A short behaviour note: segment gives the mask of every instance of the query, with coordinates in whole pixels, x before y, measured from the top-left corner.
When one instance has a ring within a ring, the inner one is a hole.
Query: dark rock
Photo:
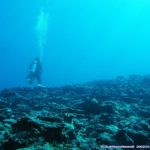
[[[127,145],[134,145],[134,142],[132,138],[128,136],[128,135],[125,131],[122,130],[118,131],[118,132],[115,136],[116,140],[118,144]]]
[[[37,118],[43,121],[52,122],[61,122],[63,121],[59,118],[55,117],[50,117],[44,116],[46,117],[40,116],[37,117]]]
[[[84,109],[87,114],[91,114],[89,113],[95,114],[100,113],[99,103],[95,98],[89,99],[91,98],[87,98],[81,105],[81,108]]]
[[[137,132],[132,134],[131,132],[132,139],[133,139],[135,144],[138,145],[142,145],[149,144],[149,137],[148,133],[147,133],[143,131],[139,131]]]
[[[59,126],[61,127],[46,127],[42,133],[43,137],[44,135],[45,140],[51,143],[58,142],[59,143],[63,141],[64,141],[62,134],[63,127]]]
[[[16,149],[25,147],[26,145],[23,144],[23,145],[14,141],[15,140],[10,139],[2,145],[2,149],[7,150],[16,150]]]
[[[17,123],[12,126],[13,130],[16,131],[20,131],[24,130],[22,131],[26,130],[24,131],[29,131],[33,129],[34,128],[39,129],[37,130],[41,130],[41,128],[40,124],[38,124],[30,119],[31,118],[21,118],[21,119],[17,121]]]

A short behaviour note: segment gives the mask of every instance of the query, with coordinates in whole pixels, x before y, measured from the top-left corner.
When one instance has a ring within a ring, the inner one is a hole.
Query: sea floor
[[[118,146],[118,150],[123,148],[125,146],[134,149],[139,147],[140,150],[146,146],[150,148],[150,76],[139,76],[135,75],[127,78],[121,77],[111,80],[103,80],[86,83],[55,88],[42,88],[38,87],[32,88],[23,87],[0,90],[0,150],[95,150],[108,149],[110,150]]]

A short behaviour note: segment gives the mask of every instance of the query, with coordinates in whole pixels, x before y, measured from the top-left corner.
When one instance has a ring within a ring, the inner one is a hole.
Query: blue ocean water
[[[94,80],[114,78],[121,75],[126,76],[132,74],[150,74],[150,68],[150,1],[148,0],[68,0],[4,0],[0,2],[0,88],[19,86],[27,86],[26,76],[28,71],[28,67],[31,61],[37,56],[41,57],[44,71],[43,74],[43,84],[47,86],[59,86],[68,84],[81,83]]]

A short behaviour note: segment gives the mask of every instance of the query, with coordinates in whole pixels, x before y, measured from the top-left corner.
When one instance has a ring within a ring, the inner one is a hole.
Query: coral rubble
[[[55,88],[42,88],[38,87],[32,88],[19,88],[7,89],[0,91],[0,150],[30,150],[34,149],[39,150],[81,150],[100,150],[102,145],[146,145],[150,143],[150,78],[147,76],[131,76],[127,78],[122,77],[112,80],[102,80],[79,85],[74,85]]]

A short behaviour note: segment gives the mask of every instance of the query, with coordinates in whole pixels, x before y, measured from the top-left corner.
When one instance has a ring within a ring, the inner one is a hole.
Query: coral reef
[[[0,149],[3,150],[58,150],[98,150],[102,149],[102,145],[146,145],[150,144],[150,76],[139,76],[135,75],[127,78],[121,77],[111,80],[104,80],[96,81],[80,85],[80,84],[55,88],[39,88],[41,87],[29,88],[24,87],[9,89],[5,89],[0,92]]]

